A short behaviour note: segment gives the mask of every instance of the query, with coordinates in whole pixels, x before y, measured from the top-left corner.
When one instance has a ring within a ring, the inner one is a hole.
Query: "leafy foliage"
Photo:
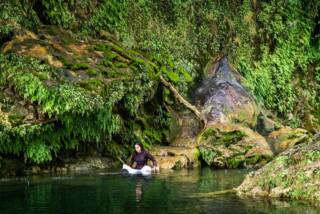
[[[40,22],[36,14],[32,9],[31,5],[29,4],[27,0],[12,0],[8,1],[1,1],[0,6],[0,46],[4,42],[10,39],[14,32],[15,31],[23,28],[24,29],[35,30],[39,26]]]
[[[1,88],[6,88],[10,85],[22,99],[40,107],[42,117],[30,124],[26,122],[4,126],[0,131],[0,153],[7,154],[23,155],[28,160],[38,163],[49,161],[62,150],[75,149],[83,143],[108,144],[114,138],[128,144],[138,142],[146,143],[146,147],[156,141],[161,143],[162,133],[167,124],[159,122],[153,122],[151,115],[156,115],[160,113],[139,110],[143,104],[150,101],[153,96],[154,84],[148,73],[155,75],[156,68],[148,66],[142,61],[132,65],[131,69],[135,74],[133,79],[124,81],[112,82],[104,86],[99,94],[93,94],[84,87],[70,82],[66,79],[61,79],[64,70],[56,69],[38,60],[32,58],[22,57],[12,54],[5,56],[0,54]],[[59,84],[47,85],[48,81],[53,82],[59,82]],[[150,117],[148,120],[139,119],[144,117]],[[142,135],[137,132],[143,131]],[[117,155],[118,152],[110,155]],[[146,115],[141,117],[141,113]],[[139,120],[144,120],[142,124]]]
[[[75,18],[73,14],[69,11],[68,5],[69,4],[62,0],[41,0],[41,3],[44,8],[43,9],[44,14],[43,15],[48,22],[62,27],[65,28],[69,28],[75,20]],[[66,1],[70,3],[74,1]]]
[[[144,1],[126,0],[104,0],[100,1],[88,0],[75,1],[49,0],[11,0],[1,2],[0,13],[0,45],[7,41],[18,31],[28,29],[36,32],[41,24],[50,24],[77,32],[79,37],[86,41],[89,37],[118,39],[129,51],[118,45],[109,43],[96,45],[94,51],[103,52],[106,57],[99,66],[106,68],[103,78],[116,79],[105,85],[97,68],[80,62],[80,59],[58,58],[66,65],[64,69],[54,69],[37,60],[12,55],[6,56],[0,54],[0,81],[1,89],[13,88],[21,99],[30,102],[40,108],[42,117],[37,124],[25,124],[17,117],[8,119],[17,120],[11,127],[4,123],[0,122],[1,146],[1,153],[23,155],[27,159],[37,162],[49,160],[62,149],[74,149],[84,142],[93,143],[120,142],[124,145],[139,141],[147,146],[164,141],[170,117],[163,104],[173,104],[172,97],[166,89],[156,87],[155,80],[159,72],[176,87],[186,97],[203,76],[203,68],[212,56],[227,55],[245,79],[245,83],[260,103],[284,119],[292,126],[300,126],[305,113],[309,111],[320,119],[320,84],[319,19],[320,1],[281,1],[277,0],[265,1],[212,1],[174,0]],[[74,71],[86,70],[90,78],[75,84],[62,77],[65,69]],[[13,100],[1,100],[1,108],[6,109]],[[144,57],[138,57],[133,50],[143,52],[150,61],[146,62]],[[110,146],[110,153],[126,154],[118,151],[117,146]],[[127,73],[120,70],[128,67],[132,71]],[[5,113],[0,118],[7,122]],[[42,123],[42,121],[55,121],[51,123]]]

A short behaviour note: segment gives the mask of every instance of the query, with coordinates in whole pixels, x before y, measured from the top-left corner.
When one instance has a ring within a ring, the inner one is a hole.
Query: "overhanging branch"
[[[176,99],[188,109],[194,113],[203,123],[203,127],[206,127],[207,122],[203,114],[193,105],[189,102],[182,96],[179,93],[175,87],[169,82],[164,79],[162,75],[160,75],[160,79],[161,83],[171,91]]]

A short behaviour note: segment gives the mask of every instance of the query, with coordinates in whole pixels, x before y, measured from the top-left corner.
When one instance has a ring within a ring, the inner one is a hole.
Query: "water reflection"
[[[242,170],[212,170],[208,168],[207,169],[187,171],[169,172],[164,171],[151,177],[136,176],[104,175],[94,174],[53,177],[42,177],[29,178],[29,187],[24,180],[9,182],[0,182],[0,209],[1,214],[30,213],[75,213],[79,214],[84,213],[92,213],[96,214],[101,213],[150,213],[154,214],[161,213],[252,213],[318,213],[318,209],[307,204],[297,201],[283,201],[262,199],[240,198],[233,194],[220,195],[216,197],[209,197],[191,198],[192,194],[204,193],[218,191],[231,188],[240,184],[246,172]]]
[[[142,185],[140,181],[137,181],[135,190],[136,202],[140,202],[141,201],[142,193],[143,193],[142,190]]]

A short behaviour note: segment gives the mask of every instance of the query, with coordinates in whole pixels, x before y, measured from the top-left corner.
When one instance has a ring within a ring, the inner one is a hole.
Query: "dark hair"
[[[144,148],[142,144],[140,143],[135,143],[135,145],[139,145],[141,149],[141,151],[144,151]]]
[[[142,144],[140,143],[136,143],[133,145],[139,145],[141,149],[141,152],[144,151],[144,148]],[[137,155],[137,151],[135,150],[134,152],[134,156]]]

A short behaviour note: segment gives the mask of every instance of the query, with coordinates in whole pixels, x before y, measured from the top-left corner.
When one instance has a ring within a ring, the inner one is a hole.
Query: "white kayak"
[[[140,169],[136,169],[132,168],[129,166],[125,164],[123,164],[122,170],[126,170],[129,174],[135,174],[150,175],[152,173],[152,169],[151,167],[147,165]]]

